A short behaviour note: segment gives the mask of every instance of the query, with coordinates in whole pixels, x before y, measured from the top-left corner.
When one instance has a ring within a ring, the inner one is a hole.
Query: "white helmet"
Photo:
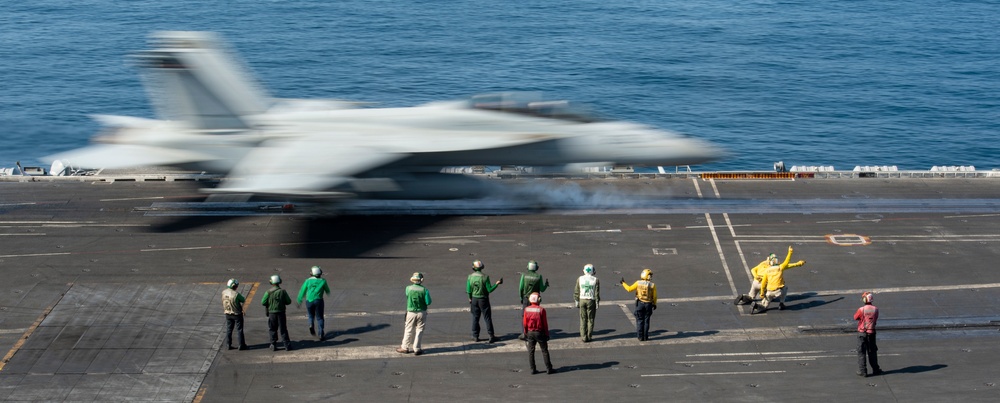
[[[534,292],[530,294],[529,298],[529,302],[532,303],[537,304],[541,302],[541,297],[539,293],[538,292]]]
[[[234,288],[238,286],[239,284],[238,280],[234,278],[232,278],[227,281],[227,288]]]
[[[872,292],[864,292],[862,296],[862,302],[866,304],[871,304],[873,300],[873,297],[874,293]]]
[[[318,277],[322,275],[323,274],[322,269],[318,266],[312,266],[311,271],[312,276]]]
[[[532,260],[528,262],[527,266],[527,270],[532,271],[537,271],[539,267],[539,266],[537,262],[533,260]]]
[[[476,271],[480,271],[485,268],[485,267],[484,263],[479,260],[475,260],[473,263],[473,270]]]
[[[590,274],[594,274],[595,272],[594,266],[592,264],[588,264],[584,266],[583,271],[585,273]]]
[[[275,285],[281,284],[282,281],[279,275],[275,274],[275,275],[270,276],[270,284]]]

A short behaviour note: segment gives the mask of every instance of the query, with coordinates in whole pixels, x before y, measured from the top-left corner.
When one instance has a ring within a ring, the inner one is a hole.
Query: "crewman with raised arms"
[[[762,304],[753,303],[750,313],[763,312],[767,310],[771,301],[779,299],[779,310],[783,310],[786,308],[785,303],[787,296],[787,287],[783,279],[783,274],[786,269],[803,266],[806,262],[803,260],[789,264],[793,251],[793,247],[789,245],[787,255],[784,261],[778,265],[773,265],[765,269],[762,277],[760,295],[762,299]]]

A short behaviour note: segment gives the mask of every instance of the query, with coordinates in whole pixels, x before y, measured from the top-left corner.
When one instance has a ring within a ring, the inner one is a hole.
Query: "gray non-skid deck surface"
[[[514,215],[422,216],[403,215],[314,219],[294,214],[260,215],[222,220],[215,217],[154,217],[148,208],[157,203],[198,201],[203,197],[183,183],[0,183],[0,266],[6,285],[0,293],[0,345],[14,356],[0,370],[0,399],[72,401],[431,401],[454,400],[521,401],[607,401],[624,399],[654,401],[995,401],[1000,394],[997,369],[1000,310],[1000,181],[992,179],[875,179],[767,181],[712,181],[689,179],[634,179],[573,182],[554,180],[524,181],[550,195],[577,196],[585,205],[573,211]],[[220,284],[235,276],[246,286],[280,273],[293,296],[315,263],[323,267],[333,292],[326,300],[328,341],[318,343],[307,335],[304,308],[291,307],[289,328],[296,350],[270,352],[259,289],[247,310],[248,351],[221,351]],[[519,333],[516,285],[527,260],[536,259],[553,286],[543,294],[553,332],[552,355],[557,375],[530,375]],[[746,307],[733,307],[732,297],[749,289],[748,269],[772,252],[782,255],[789,244],[807,265],[785,274],[790,291],[787,310],[749,316]],[[851,318],[862,290],[877,290],[876,303],[883,311],[879,341],[884,377],[857,378]],[[506,280],[492,297],[499,344],[472,343],[464,285],[472,259],[484,260],[489,276]],[[433,299],[424,340],[425,356],[396,354],[402,334],[403,290],[412,271],[423,271]],[[634,281],[643,267],[652,267],[662,301],[652,319],[652,341],[635,341],[630,297],[616,284],[619,277]],[[578,340],[578,315],[572,305],[572,284],[585,263],[594,263],[604,286],[593,343]],[[607,211],[600,203],[630,194],[642,194],[644,209]]]
[[[219,327],[215,301],[221,284],[102,284],[69,284],[64,294],[3,369],[2,376],[6,384],[17,384],[6,397],[10,400],[53,401],[113,401],[136,400],[171,401],[193,400],[218,350]]]

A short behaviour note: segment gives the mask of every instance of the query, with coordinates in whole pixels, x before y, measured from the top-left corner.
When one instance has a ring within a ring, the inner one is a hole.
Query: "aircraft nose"
[[[696,139],[694,140],[701,144],[695,145],[691,151],[693,155],[698,155],[703,161],[701,162],[707,162],[721,160],[727,158],[732,155],[731,151],[726,148],[712,142],[704,140]]]

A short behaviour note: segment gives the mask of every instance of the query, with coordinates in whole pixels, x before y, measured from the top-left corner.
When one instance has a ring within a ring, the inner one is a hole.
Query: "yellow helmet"
[[[640,278],[643,280],[648,280],[650,279],[652,275],[652,271],[650,269],[646,268],[641,272]]]

